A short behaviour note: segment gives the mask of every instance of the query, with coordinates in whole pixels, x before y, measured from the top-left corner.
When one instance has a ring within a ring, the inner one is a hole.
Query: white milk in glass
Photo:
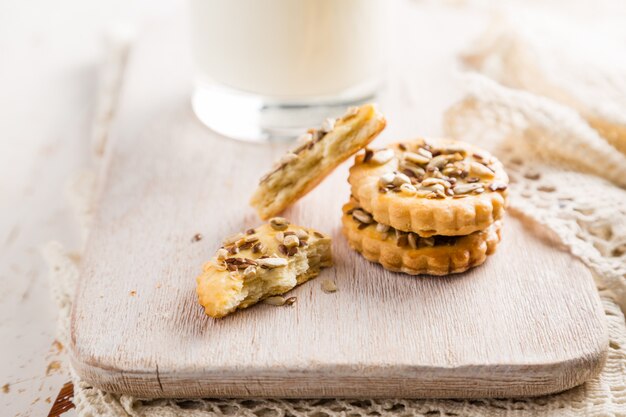
[[[196,88],[193,99],[194,111],[204,123],[227,136],[252,140],[266,139],[274,135],[289,134],[315,121],[319,122],[326,116],[339,112],[349,105],[371,97],[381,82],[384,38],[384,0],[190,0],[190,14],[194,60],[196,68]]]

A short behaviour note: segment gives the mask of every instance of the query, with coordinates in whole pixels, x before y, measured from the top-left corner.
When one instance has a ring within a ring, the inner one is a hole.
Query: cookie
[[[370,213],[376,221],[402,231],[413,232],[423,237],[438,235],[461,236],[485,229],[503,216],[507,200],[508,177],[501,163],[487,152],[469,144],[447,139],[418,139],[390,145],[386,148],[373,151],[369,149],[355,158],[355,164],[350,170],[349,180],[352,194],[363,208]]]
[[[386,120],[371,103],[357,108],[352,108],[341,118],[334,120],[328,119],[320,129],[311,129],[299,139],[299,144],[285,155],[281,159],[270,172],[261,178],[259,185],[249,202],[257,211],[260,218],[267,219],[280,213],[314,188],[341,163],[371,142],[386,126]]]
[[[315,230],[293,225],[282,218],[273,218],[269,223],[236,235],[225,240],[213,259],[204,265],[202,274],[197,277],[197,293],[200,303],[204,308],[207,315],[216,318],[220,318],[237,310],[248,307],[268,297],[285,293],[302,283],[318,275],[321,268],[332,266],[331,239]]]
[[[343,232],[352,248],[360,253],[368,260],[380,264],[386,269],[397,272],[402,272],[413,275],[421,274],[436,275],[444,275],[463,272],[485,262],[487,256],[493,254],[500,239],[501,221],[496,221],[483,231],[478,231],[465,236],[434,236],[423,238],[412,232],[403,232],[376,222],[371,214],[359,207],[354,200],[343,206]]]

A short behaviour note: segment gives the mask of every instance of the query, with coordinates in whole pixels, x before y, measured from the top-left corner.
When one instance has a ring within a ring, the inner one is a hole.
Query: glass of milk
[[[274,138],[291,137],[302,132],[303,128],[315,126],[326,117],[340,115],[348,106],[371,99],[380,85],[383,71],[384,17],[384,0],[190,0],[190,13],[196,78],[192,101],[194,112],[205,125],[226,136],[249,141],[266,141]]]

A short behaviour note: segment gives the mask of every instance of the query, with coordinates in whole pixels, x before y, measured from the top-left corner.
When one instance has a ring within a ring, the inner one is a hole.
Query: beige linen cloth
[[[450,136],[476,143],[491,150],[504,162],[511,177],[511,212],[527,220],[528,227],[552,236],[593,270],[605,309],[610,339],[608,360],[601,374],[581,386],[563,393],[538,398],[461,400],[285,400],[143,399],[103,392],[73,376],[76,406],[81,416],[193,417],[218,416],[388,416],[626,416],[626,326],[623,313],[626,304],[626,158],[624,154],[626,139],[626,72],[611,72],[615,67],[584,67],[590,71],[581,75],[576,60],[563,59],[543,41],[540,33],[525,37],[527,26],[510,22],[490,29],[483,40],[463,57],[466,66],[487,75],[466,75],[467,95],[445,114],[444,131]],[[78,277],[79,254],[70,253],[56,242],[46,246],[45,255],[50,264],[53,293],[60,309],[59,337],[66,342],[73,291]],[[73,185],[72,195],[84,232],[88,233],[93,207],[92,193],[97,178],[92,174],[84,174]],[[115,83],[117,78],[111,75],[108,82]],[[104,133],[101,126],[96,130],[99,136]],[[111,100],[104,100],[102,106],[109,106]]]

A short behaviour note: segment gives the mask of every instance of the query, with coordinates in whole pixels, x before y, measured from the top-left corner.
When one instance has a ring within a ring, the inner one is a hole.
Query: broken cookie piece
[[[213,259],[204,265],[202,274],[197,277],[197,292],[200,304],[204,307],[207,315],[217,319],[240,309],[245,308],[269,297],[284,294],[298,285],[318,275],[322,268],[332,266],[331,239],[315,230],[293,225],[283,218],[272,218],[269,223],[225,239],[222,246],[218,249]]]
[[[385,128],[386,120],[373,104],[350,108],[344,116],[335,120],[327,119],[319,129],[311,129],[300,138],[297,146],[282,157],[270,172],[261,178],[259,185],[250,202],[262,219],[267,219],[280,213],[314,188],[341,163],[367,145]]]

